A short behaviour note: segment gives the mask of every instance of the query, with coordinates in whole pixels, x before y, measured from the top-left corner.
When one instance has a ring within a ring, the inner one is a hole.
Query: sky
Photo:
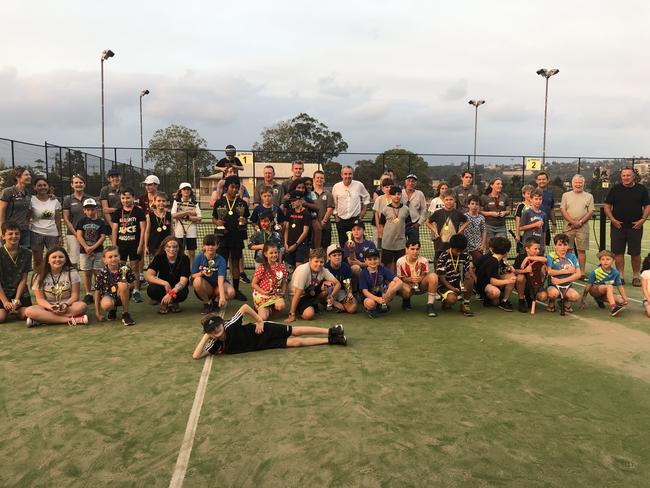
[[[180,2],[85,1],[33,2],[4,0],[1,8],[3,41],[0,45],[0,137],[39,143],[48,142],[69,146],[97,146],[101,144],[100,53],[108,48],[117,54],[105,63],[106,146],[139,146],[139,92],[146,88],[152,92],[143,99],[145,145],[155,130],[176,123],[196,129],[215,150],[232,143],[242,150],[250,148],[263,129],[304,111],[342,133],[352,152],[378,152],[396,146],[422,153],[473,153],[474,108],[467,103],[471,99],[485,99],[478,116],[478,152],[484,154],[541,155],[545,80],[536,74],[537,68],[558,68],[561,72],[549,80],[547,156],[624,157],[649,155],[650,103],[650,64],[648,60],[650,3],[639,1],[466,1],[314,1]]]

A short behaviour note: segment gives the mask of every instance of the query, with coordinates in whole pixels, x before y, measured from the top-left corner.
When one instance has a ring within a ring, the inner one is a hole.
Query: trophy
[[[347,241],[348,245],[352,245],[353,244],[352,231],[346,231]]]
[[[63,307],[61,303],[61,299],[65,288],[64,284],[60,282],[56,282],[58,283],[53,284],[50,291],[54,296],[55,302],[52,306],[52,310],[56,312],[63,309]]]
[[[343,280],[343,285],[345,290],[346,296],[344,300],[345,301],[351,301],[353,297],[352,298],[351,285],[351,279],[347,278]]]
[[[236,209],[238,216],[238,224],[240,228],[245,228],[247,223],[245,216],[244,218],[245,207],[241,206],[236,207]]]
[[[120,282],[127,282],[127,275],[130,268],[128,266],[124,265],[120,267]]]
[[[214,270],[215,260],[212,259],[208,261],[207,266],[206,268],[205,266],[203,272],[205,276],[210,276],[212,275]]]
[[[420,266],[419,268],[418,263],[416,263],[414,272],[416,280],[417,279],[420,277],[421,271]],[[419,288],[419,282],[415,282],[417,283],[414,283],[413,288],[414,293],[419,293],[420,289]]]
[[[332,294],[333,290],[333,285],[332,285],[328,283],[326,286],[327,293],[326,304],[327,302],[326,309],[329,311],[333,309],[333,304],[332,306],[333,298]]]
[[[276,285],[276,295],[281,296],[282,294],[282,282],[284,275],[282,271],[276,271],[277,284]]]
[[[223,222],[226,218],[227,212],[226,208],[220,207],[218,207],[217,210],[218,220],[222,221]],[[218,236],[224,236],[226,228],[222,223],[221,225],[217,225],[215,229],[215,234]]]

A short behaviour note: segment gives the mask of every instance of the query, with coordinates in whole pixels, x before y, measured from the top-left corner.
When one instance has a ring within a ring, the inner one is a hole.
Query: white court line
[[[213,356],[210,353],[205,359],[204,366],[201,373],[194,400],[188,420],[184,436],[169,486],[169,488],[181,488],[183,484],[189,461],[197,428],[199,418],[205,394],[213,360]],[[223,318],[226,306],[218,314]]]

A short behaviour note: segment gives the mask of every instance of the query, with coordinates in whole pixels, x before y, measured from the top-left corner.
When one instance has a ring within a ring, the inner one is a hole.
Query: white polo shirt
[[[332,193],[334,199],[335,209],[334,213],[341,219],[346,220],[360,216],[362,204],[367,205],[370,203],[370,196],[364,185],[360,181],[352,180],[349,186],[345,186],[342,181],[337,183],[333,186]]]

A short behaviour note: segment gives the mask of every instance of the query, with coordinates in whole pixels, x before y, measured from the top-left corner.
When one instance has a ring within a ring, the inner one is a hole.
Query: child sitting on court
[[[515,259],[513,267],[516,278],[516,288],[518,295],[518,311],[526,314],[529,310],[529,304],[532,304],[532,300],[547,301],[547,295],[545,290],[538,290],[535,297],[531,296],[530,291],[535,289],[531,281],[534,268],[543,267],[546,263],[546,257],[540,254],[541,243],[538,237],[528,237],[524,242],[524,251],[518,254]],[[539,271],[543,274],[543,269]]]
[[[585,306],[586,296],[589,294],[594,298],[600,308],[605,308],[604,302],[605,298],[610,306],[610,316],[617,316],[624,309],[628,302],[628,299],[618,270],[613,266],[615,257],[611,251],[604,250],[596,254],[600,264],[591,272],[588,278],[588,283],[584,290],[581,305]],[[614,295],[614,286],[618,289],[620,296]]]
[[[192,263],[191,274],[192,283],[195,295],[203,302],[203,306],[201,314],[206,314],[211,313],[226,306],[227,301],[235,297],[235,291],[232,285],[226,280],[227,264],[223,256],[217,253],[217,237],[213,234],[209,234],[203,237],[203,251],[198,254],[194,259]]]
[[[363,301],[364,307],[370,318],[377,318],[380,312],[388,312],[390,309],[389,304],[392,299],[402,288],[403,282],[397,277],[387,268],[379,264],[379,252],[375,249],[370,249],[365,255],[366,268],[361,271],[359,287],[364,299]]]
[[[401,257],[397,260],[397,275],[403,283],[402,294],[403,298],[402,309],[407,310],[411,310],[411,296],[427,293],[427,303],[426,312],[428,316],[435,317],[434,305],[435,295],[438,284],[438,277],[436,273],[428,271],[428,260],[419,254],[420,248],[420,242],[408,240],[405,245],[405,255]]]
[[[105,266],[97,275],[95,285],[94,300],[96,318],[100,321],[105,320],[102,311],[107,312],[107,319],[111,321],[116,319],[117,307],[121,306],[123,310],[121,318],[124,325],[129,326],[136,325],[128,310],[132,287],[135,280],[135,276],[131,268],[125,266],[120,269],[120,258],[117,247],[113,246],[109,246],[104,249],[102,255]]]
[[[581,277],[581,270],[576,256],[573,252],[569,252],[569,237],[565,234],[561,233],[554,236],[555,251],[550,252],[547,257],[547,273],[549,277],[547,286],[548,302],[547,310],[551,312],[555,312],[555,300],[560,297],[560,293],[564,290],[564,303],[565,311],[570,313],[573,312],[571,303],[577,302],[580,298],[579,293],[572,288],[572,283]]]
[[[251,284],[252,293],[253,299],[257,313],[263,320],[267,320],[272,313],[284,311],[285,305],[284,299],[288,278],[288,272],[285,266],[279,261],[280,255],[278,245],[274,242],[268,241],[263,245],[262,256],[263,261],[256,268]]]
[[[510,242],[506,237],[500,236],[496,236],[489,240],[490,253],[484,256],[475,264],[476,268],[476,289],[484,303],[484,306],[497,306],[506,312],[512,312],[512,307],[509,298],[514,288],[516,280],[512,267],[506,265],[505,260],[509,251],[511,246]]]
[[[249,249],[254,251],[255,255],[255,261],[262,264],[263,260],[262,251],[266,242],[271,242],[277,245],[279,253],[279,258],[280,262],[284,253],[283,241],[279,233],[273,229],[273,213],[266,210],[258,214],[258,219],[259,229],[251,238],[248,245]],[[261,207],[259,205],[254,211],[258,209]]]
[[[32,270],[32,254],[28,249],[19,245],[20,237],[20,228],[16,222],[4,222],[1,227],[2,238],[5,244],[0,249],[0,299],[2,303],[0,310],[0,322],[5,322],[10,314],[14,315],[20,320],[26,320],[25,309],[33,304],[32,303],[27,283],[28,275]]]
[[[371,249],[378,250],[374,242],[365,238],[364,225],[362,220],[357,219],[353,223],[351,231],[351,240],[347,241],[343,251],[343,257],[351,267],[352,273],[352,288],[354,291],[358,290],[359,279],[361,272],[367,265],[365,261],[365,256]]]
[[[438,257],[436,265],[436,270],[438,274],[438,292],[442,299],[442,303],[443,309],[452,307],[462,295],[463,300],[460,310],[463,315],[467,317],[475,316],[470,307],[470,301],[473,291],[476,277],[474,273],[471,255],[465,252],[467,244],[467,239],[465,235],[460,233],[452,236],[449,242],[450,247]]]
[[[343,261],[343,251],[338,244],[331,244],[327,249],[327,254],[328,260],[325,264],[325,268],[329,270],[336,279],[341,284],[341,288],[336,295],[333,294],[331,298],[331,306],[339,312],[356,313],[357,307],[357,303],[352,292],[352,270],[348,263]]]

